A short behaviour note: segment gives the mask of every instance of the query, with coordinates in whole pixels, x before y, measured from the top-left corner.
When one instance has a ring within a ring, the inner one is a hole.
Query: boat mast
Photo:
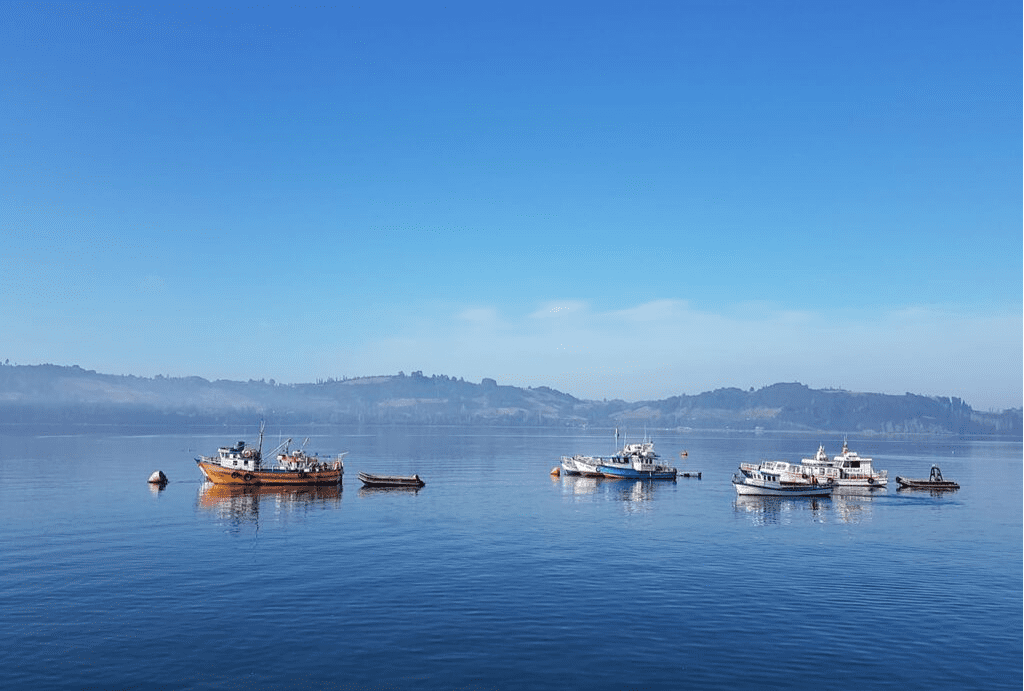
[[[260,426],[258,448],[256,458],[256,465],[257,469],[262,468],[262,446],[264,434],[265,424],[265,420],[261,420]]]

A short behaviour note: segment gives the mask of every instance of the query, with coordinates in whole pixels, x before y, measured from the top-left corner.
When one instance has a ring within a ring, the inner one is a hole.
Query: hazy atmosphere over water
[[[960,396],[977,409],[1018,407],[1022,398],[1021,71],[1020,2],[795,2],[382,3],[327,5],[182,7],[6,3],[0,20],[0,318],[0,362],[73,364],[107,373],[298,381],[417,371],[523,386],[547,385],[580,397],[641,399],[786,381],[863,391]]]

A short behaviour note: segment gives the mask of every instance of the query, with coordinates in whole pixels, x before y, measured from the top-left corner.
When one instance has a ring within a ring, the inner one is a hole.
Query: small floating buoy
[[[556,477],[560,476],[560,468],[557,466],[551,470],[550,475]]]
[[[157,470],[149,477],[148,482],[151,484],[157,484],[162,485],[167,483],[168,479],[166,475],[161,471]]]
[[[680,452],[680,457],[686,457],[688,456],[688,452],[684,450]]]

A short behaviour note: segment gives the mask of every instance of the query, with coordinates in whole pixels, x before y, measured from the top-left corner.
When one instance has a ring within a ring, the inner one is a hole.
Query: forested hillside
[[[350,423],[561,426],[616,426],[660,428],[974,434],[1022,436],[1022,410],[1018,408],[997,413],[976,411],[959,398],[848,392],[841,390],[816,390],[797,383],[781,383],[754,390],[724,388],[695,395],[680,395],[661,400],[635,402],[582,400],[547,387],[525,388],[501,385],[489,377],[476,384],[444,375],[424,376],[421,372],[284,385],[272,381],[210,381],[200,378],[143,377],[101,374],[76,367],[0,365],[0,423],[154,424],[251,422],[255,418],[273,419],[276,423],[346,424]]]

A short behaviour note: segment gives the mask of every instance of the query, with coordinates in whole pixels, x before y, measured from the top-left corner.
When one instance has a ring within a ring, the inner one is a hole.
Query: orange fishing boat
[[[276,456],[276,464],[265,463],[262,451],[263,430],[261,426],[259,443],[257,447],[247,446],[243,440],[233,446],[219,448],[216,456],[198,456],[195,460],[200,470],[208,480],[216,484],[233,485],[288,485],[292,486],[337,484],[341,482],[344,472],[344,457],[347,452],[339,454],[331,459],[322,460],[316,455],[306,454],[301,448],[291,452],[287,448],[292,440],[288,440],[268,455],[272,458]]]

